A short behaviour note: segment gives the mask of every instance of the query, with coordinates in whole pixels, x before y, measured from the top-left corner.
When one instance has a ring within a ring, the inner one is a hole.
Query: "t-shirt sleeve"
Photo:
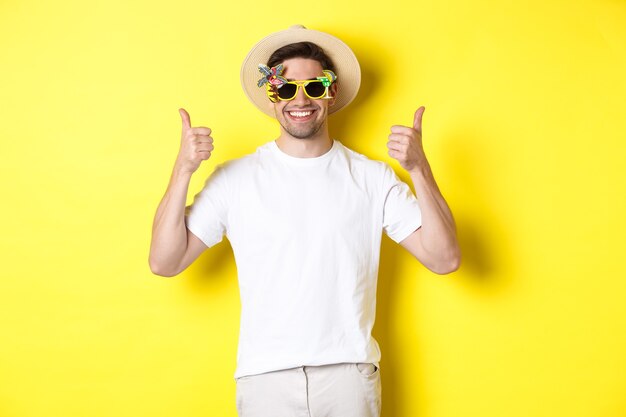
[[[222,164],[217,166],[205,182],[203,189],[195,195],[192,205],[185,207],[185,219],[186,227],[209,247],[213,246],[221,241],[228,228],[227,216],[228,210],[228,195],[229,189],[226,180],[226,174]]]
[[[408,185],[402,181],[388,164],[384,163],[383,188],[384,203],[383,212],[383,229],[390,238],[398,244],[422,225],[421,210],[416,197]]]

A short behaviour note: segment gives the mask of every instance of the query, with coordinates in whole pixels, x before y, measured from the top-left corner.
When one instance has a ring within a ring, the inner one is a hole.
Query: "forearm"
[[[445,264],[457,264],[460,260],[460,250],[456,234],[456,225],[450,209],[442,195],[437,185],[428,162],[424,160],[418,167],[409,172],[412,180],[422,213],[422,227],[421,240],[422,246],[433,258],[438,259]]]
[[[180,262],[186,252],[187,240],[187,233],[184,219],[187,194],[192,173],[183,171],[175,167],[171,176],[167,190],[157,209],[153,224],[149,261],[152,271],[156,273],[172,273]]]

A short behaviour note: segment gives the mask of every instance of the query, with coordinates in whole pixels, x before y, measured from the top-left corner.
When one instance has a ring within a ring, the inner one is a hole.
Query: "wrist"
[[[426,180],[432,178],[432,171],[427,161],[422,161],[413,168],[409,170],[407,170],[412,179]]]
[[[182,164],[178,163],[178,160],[174,166],[174,167],[172,175],[173,179],[188,180],[190,179],[194,171],[192,171],[187,168]]]
[[[410,176],[417,196],[424,196],[428,194],[432,195],[438,192],[438,187],[435,180],[432,172],[429,166],[426,164],[418,167],[409,171]]]

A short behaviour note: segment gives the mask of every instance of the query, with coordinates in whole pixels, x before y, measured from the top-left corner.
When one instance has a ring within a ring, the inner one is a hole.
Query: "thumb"
[[[422,116],[425,110],[425,106],[421,106],[415,113],[414,117],[413,126],[414,129],[421,133],[422,131]]]
[[[182,108],[180,108],[179,111],[182,121],[182,126],[183,130],[191,128],[190,117],[186,110]]]

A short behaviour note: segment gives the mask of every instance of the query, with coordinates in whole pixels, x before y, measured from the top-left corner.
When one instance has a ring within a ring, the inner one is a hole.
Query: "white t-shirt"
[[[333,140],[333,146],[327,153],[315,158],[297,158],[284,153],[273,140],[258,147],[256,152],[218,165],[186,211],[186,226],[209,247],[219,243],[226,234],[232,246],[237,268],[242,308],[235,378],[294,367],[349,362],[370,362],[379,365],[381,354],[378,344],[371,334],[375,319],[376,291],[382,230],[394,241],[400,242],[421,226],[421,211],[416,198],[406,183],[402,182],[387,163],[370,159],[347,148],[339,140]]]

